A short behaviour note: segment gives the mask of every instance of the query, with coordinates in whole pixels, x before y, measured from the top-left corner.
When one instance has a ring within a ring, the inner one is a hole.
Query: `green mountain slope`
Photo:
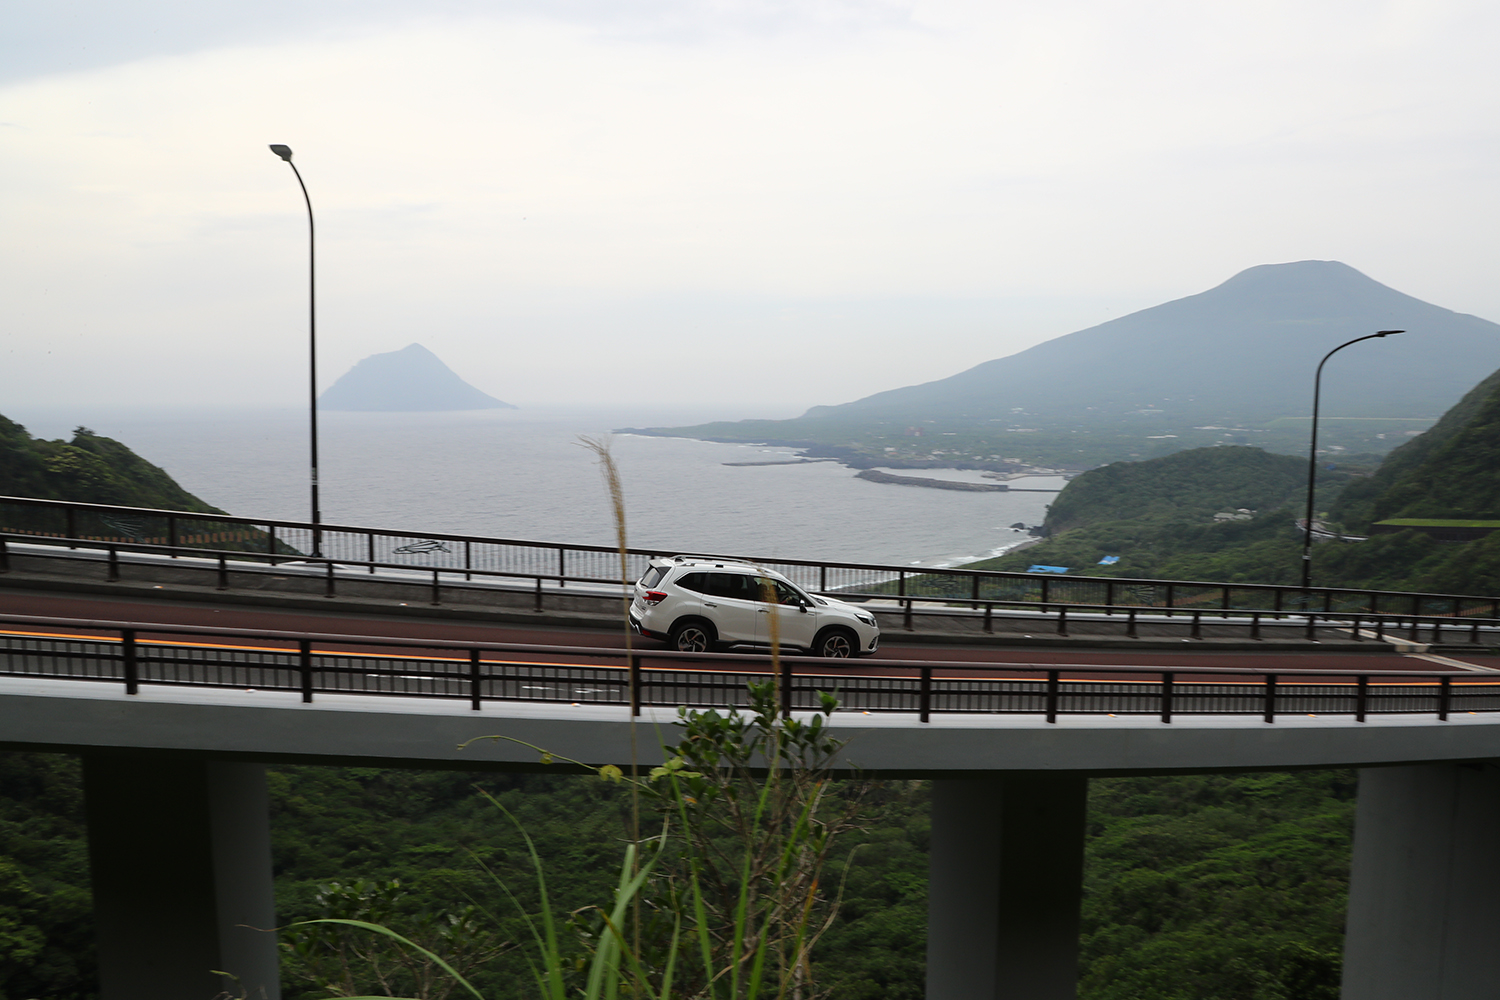
[[[1494,373],[1465,395],[1432,429],[1392,452],[1371,478],[1351,484],[1333,507],[1332,516],[1355,530],[1366,529],[1371,522],[1391,518],[1500,519],[1500,372]]]
[[[79,426],[70,441],[36,439],[21,425],[0,415],[0,495],[224,514],[183,489],[164,470],[142,459],[123,444]]]

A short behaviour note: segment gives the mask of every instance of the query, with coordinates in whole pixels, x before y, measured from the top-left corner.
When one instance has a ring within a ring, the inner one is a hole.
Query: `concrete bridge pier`
[[[267,790],[264,765],[212,761],[199,754],[95,751],[83,755],[84,788],[100,969],[101,1000],[208,1000],[222,990],[238,997],[241,988],[254,1000],[280,1000],[279,959],[275,934],[253,928],[272,928],[275,922]],[[239,976],[239,986],[212,973],[218,969]]]
[[[1500,832],[1500,767],[1493,761],[1477,764],[1438,764],[1360,770],[1341,997],[1345,1000],[1469,1000],[1500,995]]]
[[[933,780],[928,939],[927,1000],[1072,1000],[1076,995],[1088,779],[1074,774]]]

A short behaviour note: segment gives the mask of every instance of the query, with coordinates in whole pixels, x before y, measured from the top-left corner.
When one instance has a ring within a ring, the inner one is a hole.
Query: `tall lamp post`
[[[313,211],[307,189],[292,159],[293,153],[289,146],[282,144],[270,144],[269,149],[290,166],[302,191],[307,208],[309,228],[309,400],[310,422],[310,481],[311,521],[313,525],[313,557],[321,557],[321,522],[319,498],[316,360],[316,302],[315,237]]]
[[[1326,354],[1317,367],[1315,378],[1315,388],[1313,404],[1306,511],[1302,560],[1301,588],[1304,592],[1310,589],[1311,575],[1311,551],[1313,534],[1315,481],[1317,462],[1317,440],[1321,374],[1323,366],[1332,355],[1351,345],[1365,340],[1385,337],[1406,332],[1401,330],[1386,330],[1356,338],[1337,346]]]

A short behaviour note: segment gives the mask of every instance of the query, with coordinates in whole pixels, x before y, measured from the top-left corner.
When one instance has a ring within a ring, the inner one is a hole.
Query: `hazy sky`
[[[1203,290],[1254,264],[1313,258],[1342,260],[1402,292],[1500,321],[1494,254],[1500,199],[1500,5],[1479,2],[1056,0],[553,0],[6,0],[0,25],[0,405],[162,402],[296,405],[306,397],[306,218],[294,177],[266,144],[291,144],[318,211],[321,381],[324,387],[361,357],[421,341],[482,390],[522,406],[676,399],[737,415],[782,416],[941,376],[1143,307]]]

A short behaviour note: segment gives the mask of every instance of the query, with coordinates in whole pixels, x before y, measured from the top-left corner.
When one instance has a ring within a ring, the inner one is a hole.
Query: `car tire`
[[[675,623],[670,633],[669,644],[673,649],[686,652],[705,652],[711,650],[717,641],[716,629],[709,623],[698,618]]]
[[[832,628],[819,633],[814,642],[813,655],[829,658],[850,658],[858,654],[858,637],[847,629]]]

